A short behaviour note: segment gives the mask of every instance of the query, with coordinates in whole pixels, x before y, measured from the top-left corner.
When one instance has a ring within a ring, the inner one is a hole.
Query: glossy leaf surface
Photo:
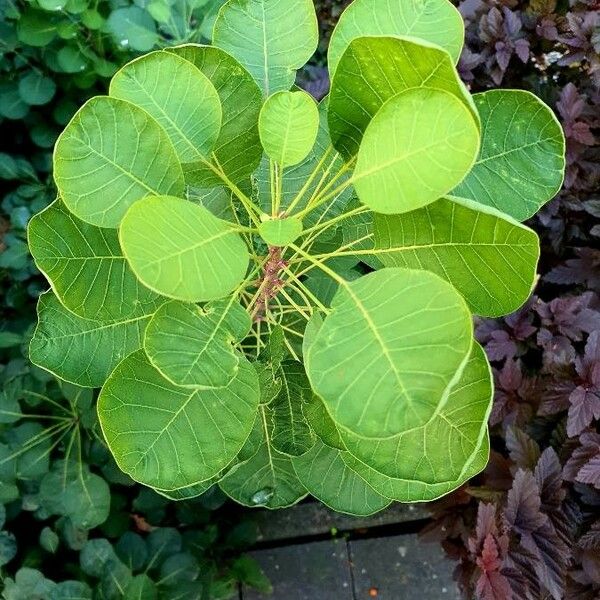
[[[510,215],[520,221],[526,220],[557,194],[562,184],[565,166],[565,140],[561,126],[549,107],[531,93],[520,90],[493,90],[473,96],[480,115],[482,124],[482,147],[477,161],[464,181],[454,190],[454,194],[488,205]]]
[[[400,215],[374,215],[375,248],[373,253],[385,266],[424,269],[435,273],[452,283],[465,298],[474,313],[487,316],[497,316],[514,312],[529,298],[536,278],[536,268],[540,250],[538,237],[533,231],[499,212],[470,201],[456,198],[448,198],[439,200],[421,209]]]
[[[119,467],[137,481],[162,490],[172,490],[200,483],[216,475],[232,460],[244,444],[255,420],[259,394],[257,377],[249,362],[242,361],[236,377],[225,387],[217,389],[187,389],[172,385],[151,365],[143,351],[137,351],[120,363],[103,388],[98,401],[98,412],[103,433]]]
[[[476,122],[464,104],[449,92],[434,89],[419,88],[406,91],[395,96],[382,107],[366,129],[359,151],[353,181],[360,201],[376,212],[391,214],[407,212],[429,204],[450,191],[470,171],[479,149],[479,134]]]
[[[216,218],[205,208],[185,200],[173,197],[148,197],[132,207],[123,220],[119,233],[122,248],[132,270],[147,287],[172,298],[193,302],[211,300],[223,297],[242,281],[248,267],[248,253],[245,244],[229,224]]]
[[[61,198],[69,209],[82,220],[101,227],[117,227],[128,208],[137,201],[148,195],[182,195],[184,188],[183,173],[174,148],[162,127],[143,110],[127,102],[113,98],[98,96],[88,101],[76,114],[58,139],[54,154],[54,176]]]

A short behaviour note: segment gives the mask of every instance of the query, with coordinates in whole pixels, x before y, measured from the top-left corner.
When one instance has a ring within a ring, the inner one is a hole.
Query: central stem
[[[264,319],[269,307],[269,301],[275,298],[285,283],[279,276],[280,272],[289,265],[282,257],[282,247],[270,246],[267,259],[264,265],[262,275],[258,283],[258,290],[254,307],[252,313],[253,322],[260,322]]]

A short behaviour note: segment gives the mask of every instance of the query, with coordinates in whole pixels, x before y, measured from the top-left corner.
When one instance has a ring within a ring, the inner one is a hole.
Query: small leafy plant
[[[540,243],[535,233],[522,224],[560,189],[565,164],[563,131],[550,110],[532,94],[521,91],[491,91],[471,96],[455,72],[465,33],[460,15],[447,0],[425,0],[396,3],[355,0],[342,15],[329,46],[330,95],[318,105],[304,92],[294,88],[295,73],[312,55],[319,39],[311,0],[228,0],[215,19],[212,46],[187,45],[150,53],[128,64],[113,76],[108,96],[94,97],[79,110],[55,144],[54,172],[59,198],[29,223],[29,243],[34,259],[53,289],[40,297],[37,327],[29,349],[32,361],[67,381],[86,387],[102,387],[97,408],[105,439],[123,472],[172,499],[191,498],[217,483],[228,496],[245,505],[279,508],[291,505],[309,493],[336,510],[364,516],[395,502],[427,501],[446,494],[483,469],[490,453],[487,425],[493,391],[489,363],[473,336],[472,315],[495,316],[510,313],[527,301],[535,282]]]

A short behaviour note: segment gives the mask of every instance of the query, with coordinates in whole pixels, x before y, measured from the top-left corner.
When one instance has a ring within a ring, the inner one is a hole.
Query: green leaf
[[[195,485],[168,491],[156,489],[156,492],[170,500],[176,501],[189,500],[198,497],[202,495],[218,482],[219,478],[218,475],[204,482],[199,483]]]
[[[236,184],[253,173],[260,162],[263,152],[258,133],[258,120],[262,102],[262,92],[247,70],[236,60],[220,48],[192,44],[167,49],[194,64],[211,82],[219,95],[222,107],[223,121],[219,137],[214,148],[214,153],[217,162],[229,179]],[[194,165],[186,165],[186,176],[191,184],[210,186],[222,184],[221,180],[201,162]]]
[[[83,572],[88,575],[95,578],[100,578],[105,568],[119,561],[111,544],[108,540],[101,538],[88,540],[83,547],[79,556],[80,565]]]
[[[68,580],[57,583],[48,597],[48,600],[92,600],[92,589],[84,582]]]
[[[130,102],[149,113],[167,132],[181,163],[187,163],[207,158],[215,145],[221,128],[222,113],[220,100],[216,90],[208,78],[190,62],[172,53],[157,51],[141,57],[127,64],[118,71],[111,81],[109,94],[113,97]]]
[[[463,103],[476,120],[479,128],[479,116],[472,98],[461,81],[449,54],[443,49],[420,40],[408,38],[364,37],[352,41],[342,56],[332,81],[328,110],[328,119],[333,145],[347,158],[354,156],[358,151],[362,137],[369,123],[385,102],[397,94],[416,87],[441,89],[450,93]]]
[[[520,90],[493,90],[473,96],[481,118],[482,126],[482,145],[478,159],[470,172],[459,186],[452,193],[494,207],[520,221],[525,220],[535,214],[542,206],[556,195],[562,186],[565,167],[565,140],[561,125],[549,107],[531,93]]]
[[[222,298],[234,290],[246,275],[249,259],[247,247],[242,239],[229,224],[215,217],[205,208],[183,199],[165,196],[161,197],[150,196],[133,205],[122,221],[119,233],[122,249],[134,273],[146,286],[160,294],[176,299],[193,302],[206,301]]]
[[[250,507],[259,507],[271,509],[284,508],[295,504],[307,495],[307,492],[296,476],[290,457],[277,451],[272,445],[270,429],[270,412],[268,406],[260,406],[260,414],[261,444],[253,456],[233,469],[219,482],[219,486],[227,495],[240,504]]]
[[[125,591],[124,600],[156,600],[158,597],[158,589],[152,580],[145,574],[139,574],[132,578]]]
[[[54,177],[62,199],[68,208],[82,220],[101,227],[117,227],[128,207],[148,194],[163,195],[181,195],[184,190],[183,174],[174,149],[167,135],[157,122],[141,109],[129,103],[113,98],[99,96],[88,101],[76,114],[58,139],[54,155]]]
[[[433,500],[455,489],[485,467],[489,447],[487,437],[487,420],[492,406],[493,392],[491,371],[483,350],[474,342],[471,354],[458,381],[450,383],[445,393],[438,400],[438,404],[428,420],[393,436],[380,435],[367,439],[356,435],[341,427],[339,431],[350,453],[379,473],[381,477],[372,471],[368,478],[377,491],[390,498],[404,502],[425,501]]]
[[[269,405],[269,412],[271,419],[271,445],[276,451],[289,456],[299,456],[307,452],[315,444],[315,438],[305,416],[305,408],[313,393],[303,367],[298,361],[287,361],[282,363],[279,373],[282,384],[280,392]]]
[[[119,245],[118,235],[115,230],[96,227],[78,219],[66,209],[63,203],[57,200],[31,219],[28,226],[28,236],[29,248],[39,270],[45,275],[62,304],[70,311],[85,319],[110,322],[133,319],[153,313],[164,300],[140,283],[129,267]]]
[[[304,411],[309,425],[316,435],[323,443],[332,448],[340,450],[347,450],[335,424],[328,412],[323,401],[317,395],[313,393],[308,400]]]
[[[303,91],[281,91],[270,96],[263,105],[259,120],[259,131],[261,141],[267,155],[282,167],[293,166],[303,161],[309,154],[313,147],[316,140],[319,127],[319,113],[317,105],[310,95]]]
[[[136,481],[166,491],[178,489],[206,481],[221,471],[241,449],[252,428],[257,410],[259,393],[257,377],[249,362],[241,359],[238,373],[228,386],[216,390],[204,389],[190,390],[172,385],[151,365],[143,352],[138,351],[122,361],[109,378],[98,399],[98,411],[103,433],[119,467]]]
[[[280,366],[286,354],[284,330],[280,325],[276,325],[271,331],[264,347],[261,351],[257,361],[252,363],[258,375],[261,394],[260,404],[269,404],[275,399],[280,392],[283,384],[280,370]]]
[[[38,323],[30,343],[29,356],[32,363],[75,385],[94,388],[101,386],[119,362],[129,354],[142,346],[144,330],[150,319],[150,315],[121,320],[108,323],[84,319],[67,310],[50,290],[41,295],[38,302]]]
[[[139,571],[143,569],[147,562],[148,555],[148,551],[145,540],[138,534],[131,531],[126,531],[120,538],[115,547],[116,554],[128,567],[134,571]]]
[[[312,0],[229,0],[220,10],[213,29],[213,44],[229,53],[248,69],[266,96],[278,91],[290,89],[295,79],[295,71],[303,66],[316,50],[318,41],[318,24]]]
[[[68,517],[75,527],[87,530],[92,529],[105,522],[108,517],[110,508],[110,491],[106,481],[73,463],[66,466],[59,462],[41,481],[39,494],[41,502],[48,513]]]
[[[458,10],[447,0],[404,0],[400,2],[393,0],[354,0],[342,14],[334,31],[330,42],[328,54],[329,73],[334,74],[343,53],[353,39],[366,36],[410,36],[425,40],[443,48],[448,52],[456,63],[460,57],[464,40],[464,22]]]
[[[4,585],[3,594],[6,600],[27,600],[49,598],[56,584],[50,580],[45,578],[40,571],[26,567],[21,567],[16,574],[14,580],[8,577],[3,581]]]
[[[29,46],[40,47],[46,46],[55,39],[57,35],[57,31],[56,27],[57,21],[56,17],[43,11],[32,10],[28,10],[23,13],[18,22],[17,31],[18,39],[24,44]]]
[[[367,127],[361,144],[353,177],[355,188],[360,200],[374,211],[389,214],[407,212],[429,204],[450,191],[470,170],[476,158],[479,147],[479,132],[474,118],[462,102],[448,92],[436,89],[416,88],[401,93],[386,102]]]
[[[146,330],[144,348],[151,362],[171,383],[185,387],[209,387],[216,388],[226,386],[235,376],[239,368],[240,360],[244,360],[233,346],[238,343],[249,333],[252,324],[249,314],[239,303],[233,295],[229,299],[214,301],[201,308],[192,304],[186,304],[175,301],[163,305],[155,314]]]
[[[262,238],[268,245],[282,247],[291,244],[301,235],[303,228],[301,219],[293,217],[272,219],[267,216],[266,220],[261,222],[259,226],[259,233]]]
[[[391,268],[372,273],[340,287],[332,304],[332,311],[326,318],[305,358],[308,375],[314,391],[323,399],[335,423],[359,435],[370,438],[395,435],[407,429],[421,425],[428,420],[436,409],[446,386],[451,382],[469,354],[472,342],[471,316],[463,299],[452,286],[437,276],[428,272]]]
[[[343,459],[348,453],[330,447],[318,441],[310,451],[303,455],[292,459],[293,466],[298,477],[302,483],[311,494],[330,508],[336,511],[358,516],[368,516],[386,508],[392,501],[383,496],[372,487],[359,471],[352,468],[352,461],[348,465]]]
[[[44,527],[40,533],[39,540],[40,546],[45,550],[50,553],[54,554],[57,550],[59,545],[59,538],[57,534],[49,527]]]
[[[320,124],[316,142],[312,150],[306,159],[299,164],[286,169],[282,182],[282,193],[280,209],[285,212],[298,195],[301,194],[301,199],[296,206],[297,210],[303,210],[321,182],[321,187],[329,186],[329,188],[346,183],[350,175],[349,171],[337,177],[338,172],[342,169],[344,162],[341,157],[332,152],[332,148],[327,121],[327,101],[322,101],[319,105]],[[345,210],[351,199],[353,193],[352,186],[347,188],[332,196],[330,200],[310,212],[303,220],[304,227],[308,228],[315,225],[319,222],[338,216]],[[271,196],[269,168],[269,161],[265,156],[255,176],[258,186],[259,202],[264,212],[271,213]]]
[[[4,566],[12,560],[16,556],[17,552],[17,542],[15,536],[11,533],[4,531],[0,531],[0,567]]]
[[[424,208],[401,215],[374,215],[375,247],[374,253],[385,266],[428,270],[446,279],[455,286],[475,313],[486,316],[499,316],[514,312],[528,299],[536,280],[536,269],[540,251],[538,238],[535,232],[501,213],[468,200],[450,197],[436,201]]]
[[[53,98],[56,91],[56,85],[53,80],[39,72],[31,70],[19,81],[19,92],[23,100],[30,105],[43,105],[48,103]]]
[[[107,21],[106,26],[107,30],[113,37],[117,45],[124,48],[130,48],[135,51],[146,52],[150,50],[158,43],[159,39],[156,29],[156,24],[148,12],[137,6],[131,6],[123,7],[112,11]]]

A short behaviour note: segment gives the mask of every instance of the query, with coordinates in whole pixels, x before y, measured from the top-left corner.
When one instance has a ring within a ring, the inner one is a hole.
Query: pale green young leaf
[[[204,74],[211,81],[219,96],[222,108],[222,127],[214,149],[215,160],[226,175],[233,183],[238,183],[251,174],[257,167],[263,154],[258,132],[258,119],[262,103],[262,92],[247,70],[229,54],[217,47],[190,44],[167,49],[190,62]],[[189,183],[194,185],[209,186],[218,185],[223,183],[204,162],[200,162],[185,166],[185,176]]]
[[[141,284],[130,269],[120,248],[117,231],[110,229],[97,227],[80,220],[67,210],[61,200],[57,200],[31,219],[28,226],[28,240],[31,253],[37,266],[51,283],[52,288],[64,306],[81,318],[110,322],[131,319],[153,313],[164,299]]]
[[[119,233],[122,248],[131,268],[138,278],[149,288],[168,297],[191,302],[207,301],[225,297],[242,281],[247,271],[249,258],[247,247],[241,238],[228,223],[213,216],[206,208],[183,199],[165,196],[150,196],[130,207],[122,222]]]
[[[259,119],[259,134],[265,153],[282,167],[293,166],[302,162],[311,152],[317,137],[319,126],[319,113],[317,105],[310,95],[303,91],[281,91],[270,96],[263,105]]]
[[[111,80],[109,93],[111,97],[127,101],[143,109],[155,119],[167,133],[176,151],[180,162],[187,163],[207,158],[217,142],[221,127],[222,113],[220,98],[215,88],[209,79],[190,62],[172,53],[156,51],[133,60],[120,69]]]
[[[301,363],[294,361],[284,361],[281,366],[279,372],[282,384],[280,392],[270,404],[269,409],[272,427],[271,442],[274,449],[289,456],[299,456],[305,453],[313,446],[315,439],[305,415],[306,406],[313,393]]]
[[[450,56],[445,50],[421,40],[410,38],[380,37],[362,37],[353,40],[346,49],[333,78],[329,98],[328,119],[333,145],[346,157],[353,157],[358,151],[362,137],[369,123],[385,102],[397,94],[413,87],[435,88],[445,90],[453,95],[465,105],[474,117],[479,128],[479,118],[473,99],[461,81]]]
[[[182,195],[184,190],[183,173],[174,148],[163,128],[145,111],[127,102],[113,98],[98,96],[86,102],[69,123],[57,141],[54,153],[54,178],[61,197],[68,208],[80,219],[98,226],[116,228],[127,210],[132,204],[149,194],[162,195]]]
[[[332,36],[328,52],[328,60],[329,72],[333,75],[345,50],[353,39],[366,36],[409,36],[425,40],[445,49],[457,64],[464,42],[464,22],[458,10],[447,0],[354,0],[342,14]]]
[[[299,195],[300,198],[296,204],[296,210],[304,209],[317,192],[327,186],[331,189],[346,183],[350,175],[349,170],[333,182],[333,179],[343,167],[344,162],[338,153],[332,148],[327,121],[327,101],[323,100],[319,105],[320,124],[315,145],[306,159],[299,164],[286,169],[282,183],[280,208],[285,212]],[[351,200],[353,192],[352,187],[348,186],[332,196],[330,200],[313,210],[303,218],[304,227],[308,228],[326,220],[340,215],[346,208]],[[269,166],[269,161],[265,156],[255,176],[258,186],[259,204],[266,213],[271,211],[271,196]]]
[[[319,440],[306,454],[292,459],[292,463],[300,481],[312,495],[333,510],[357,516],[367,516],[382,510],[390,504],[391,500],[383,496],[370,485],[367,478],[363,477],[360,470],[355,469],[352,462],[346,463],[343,456],[349,453],[327,446]]]
[[[435,411],[446,386],[452,381],[468,356],[472,342],[472,327],[471,316],[464,300],[452,286],[434,274],[424,271],[390,268],[371,273],[355,281],[341,285],[332,304],[332,311],[326,318],[305,358],[308,375],[314,391],[323,399],[335,423],[367,438],[393,435],[426,422]]]
[[[144,348],[151,362],[171,383],[185,387],[209,387],[216,388],[226,386],[234,377],[239,367],[240,355],[233,346],[247,335],[251,327],[250,315],[239,303],[233,295],[227,299],[214,301],[202,307],[175,301],[168,302],[155,313],[146,330],[144,340]]]
[[[220,10],[213,29],[213,44],[231,54],[250,72],[261,88],[265,97],[282,90],[289,90],[294,82],[297,70],[305,64],[316,50],[318,41],[318,24],[312,0],[229,0]]]
[[[340,426],[339,432],[349,452],[381,475],[372,472],[369,476],[369,482],[383,495],[396,500],[406,502],[432,500],[455,489],[486,466],[489,444],[487,437],[487,422],[493,401],[493,388],[491,370],[481,346],[474,342],[471,354],[458,380],[450,384],[443,395],[438,398],[438,405],[427,421],[394,436],[381,435],[368,439],[356,435]]]
[[[107,323],[84,319],[67,310],[50,290],[41,295],[38,302],[38,323],[30,343],[29,356],[33,363],[64,380],[80,386],[94,388],[101,387],[116,365],[127,355],[141,347],[144,330],[151,315],[135,317]]]
[[[465,197],[495,208],[522,222],[534,214],[559,192],[563,181],[565,165],[565,139],[561,125],[549,107],[531,93],[521,90],[493,90],[473,96],[481,118],[482,126],[482,145],[478,159],[468,175],[452,193],[458,196]]]
[[[241,357],[238,371],[235,377],[226,387],[215,389],[188,389],[173,385],[152,366],[143,351],[138,351],[128,357],[118,365],[105,384],[98,399],[98,414],[105,438],[120,468],[135,480],[149,486],[168,491],[199,484],[216,475],[233,460],[244,444],[255,421],[259,395],[257,376],[250,363]]]
[[[451,197],[441,199],[421,209],[400,215],[374,215],[375,248],[372,253],[387,267],[402,267],[432,271],[452,283],[465,298],[471,309],[477,314],[492,317],[515,312],[529,297],[536,280],[536,269],[540,251],[539,240],[535,232],[501,213],[472,201]]]
[[[479,148],[479,131],[475,120],[464,104],[453,95],[443,90],[423,88],[414,88],[401,93],[386,102],[369,124],[362,140],[353,177],[354,185],[360,201],[376,212],[395,214],[417,209],[434,201],[447,193],[459,183],[470,170],[476,158]]]
[[[269,421],[270,420],[269,407],[261,405],[259,426],[262,430],[261,435],[261,442],[254,455],[233,469],[218,483],[223,492],[237,502],[245,506],[273,509],[284,508],[295,504],[307,495],[307,491],[298,479],[293,467],[290,457],[277,451],[272,445]]]
[[[268,245],[282,247],[291,244],[301,235],[303,227],[300,219],[294,217],[282,218],[278,218],[274,219],[268,218],[259,225],[259,233],[262,238]]]

